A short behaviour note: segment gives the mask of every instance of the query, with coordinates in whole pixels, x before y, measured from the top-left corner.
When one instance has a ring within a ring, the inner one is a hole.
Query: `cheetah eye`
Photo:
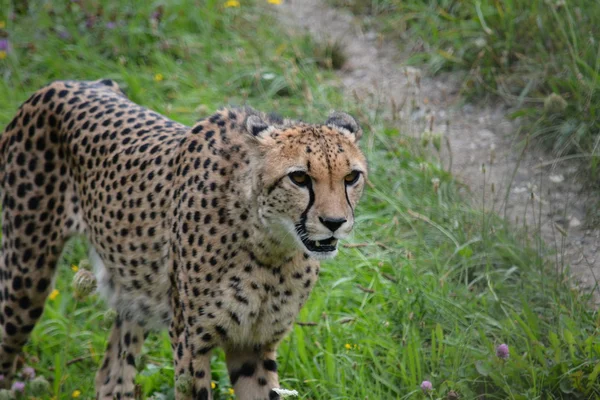
[[[352,171],[352,172],[344,177],[345,184],[347,185],[351,185],[355,184],[358,180],[360,176],[361,173],[358,171]]]
[[[303,187],[307,186],[308,185],[310,181],[310,177],[303,171],[295,171],[288,174],[288,175],[291,181],[298,186]]]

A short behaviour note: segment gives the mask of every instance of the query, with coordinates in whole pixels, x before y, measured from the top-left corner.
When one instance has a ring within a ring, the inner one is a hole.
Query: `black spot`
[[[263,367],[268,371],[277,372],[277,364],[275,360],[270,359],[266,359],[265,361],[264,359]]]
[[[227,330],[223,327],[221,325],[217,325],[216,324],[215,329],[219,335],[223,338],[226,338],[227,336]]]
[[[13,354],[17,351],[15,349],[4,344],[2,344],[2,349],[3,349],[5,353],[12,354]]]
[[[14,291],[17,291],[21,289],[22,287],[22,278],[19,276],[17,276],[13,278],[12,287]]]
[[[41,307],[37,307],[39,308],[35,308],[29,311],[29,317],[35,320],[39,318],[42,314],[43,312],[43,308]]]
[[[209,396],[207,388],[203,387],[203,389],[202,387],[198,393],[198,400],[208,400],[209,398]]]
[[[39,204],[39,197],[35,196],[32,196],[28,201],[28,206],[29,210],[35,210],[38,208]]]
[[[135,366],[135,361],[134,356],[130,353],[128,353],[126,358],[127,364],[131,366]]]
[[[17,327],[13,324],[9,322],[5,326],[5,330],[8,335],[12,336],[16,334],[17,332]]]
[[[49,102],[51,100],[55,93],[55,89],[54,88],[50,88],[45,94],[43,98],[43,102],[44,104]]]
[[[39,173],[35,175],[34,181],[37,186],[43,186],[45,182],[45,174],[41,173]]]
[[[25,325],[21,327],[21,332],[24,333],[29,333],[34,329],[34,325],[32,324],[30,325]]]
[[[256,370],[256,365],[252,363],[244,363],[240,369],[236,371],[232,371],[230,375],[231,385],[235,385],[239,378],[242,377],[249,377],[253,376]]]
[[[46,290],[50,284],[50,280],[43,278],[41,278],[37,285],[37,291],[41,293],[42,292],[46,291]]]
[[[269,400],[279,400],[280,398],[279,394],[273,390],[272,389],[269,393]]]
[[[178,359],[182,359],[183,357],[183,347],[182,343],[179,343],[177,349],[177,357]]]
[[[31,305],[31,300],[26,296],[23,297],[19,299],[19,307],[24,310],[27,310]]]
[[[24,153],[19,153],[16,160],[17,164],[21,166],[24,166],[26,162],[26,157]]]

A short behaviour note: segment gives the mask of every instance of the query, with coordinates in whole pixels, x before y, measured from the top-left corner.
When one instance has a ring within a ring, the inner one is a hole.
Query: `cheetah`
[[[77,235],[86,237],[100,291],[118,315],[111,332],[104,358],[95,378],[97,400],[135,398],[135,360],[149,331],[168,327],[173,352],[177,399],[211,399],[210,352],[218,346],[224,350],[228,372],[238,400],[279,399],[276,350],[307,299],[319,275],[319,261],[336,256],[338,240],[346,238],[354,225],[354,212],[367,178],[367,162],[357,143],[363,133],[353,116],[335,111],[324,124],[311,124],[262,113],[249,108],[224,108],[188,127],[131,102],[113,80],[93,81],[56,81],[30,96],[6,128],[0,140],[0,187],[2,199],[2,254],[0,258],[0,322],[3,327],[0,362],[1,385],[9,385],[14,376],[15,360],[44,310],[44,303],[52,287],[57,263],[66,240]]]

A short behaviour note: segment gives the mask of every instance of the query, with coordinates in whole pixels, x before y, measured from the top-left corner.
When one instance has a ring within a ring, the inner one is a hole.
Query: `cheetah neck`
[[[245,230],[248,234],[242,245],[246,251],[249,251],[259,262],[268,266],[281,265],[283,260],[291,260],[304,253],[298,249],[293,237],[285,229],[275,230],[267,225],[260,215],[258,202],[256,194],[258,190],[255,179],[253,177],[254,174],[251,165],[245,172],[233,179],[238,181],[232,186],[237,187],[244,187],[245,190],[237,193],[230,197],[228,202],[230,214],[238,221],[242,220],[241,215],[247,215],[241,228],[243,233]],[[248,185],[249,180],[252,184]]]

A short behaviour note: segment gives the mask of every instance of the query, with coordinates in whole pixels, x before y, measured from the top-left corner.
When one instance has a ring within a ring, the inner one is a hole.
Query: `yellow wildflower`
[[[224,5],[225,8],[230,8],[234,7],[235,8],[240,7],[240,2],[236,0],[227,0]]]
[[[271,4],[278,5],[282,4],[282,0],[268,0],[268,3]]]
[[[0,29],[4,29],[6,25],[5,21],[0,21]]]
[[[2,51],[4,50],[0,51],[0,60],[4,60],[7,56],[7,55],[6,51]]]
[[[234,395],[234,390],[233,388],[229,388],[228,391],[229,395]]]
[[[80,268],[76,265],[72,265],[71,268],[73,272],[77,272],[79,269]]]
[[[352,349],[352,345],[348,343],[347,342],[344,346],[347,350],[351,350]]]
[[[275,53],[277,56],[281,56],[286,49],[287,47],[288,46],[284,43],[283,43],[277,47],[275,51]]]
[[[55,289],[50,293],[49,298],[51,300],[55,300],[58,295],[59,295],[59,291],[56,289]]]
[[[73,398],[77,398],[80,397],[81,393],[81,391],[79,390],[75,390],[74,392],[73,390],[72,396]]]
[[[154,75],[154,81],[159,82],[160,82],[164,80],[164,76],[160,73],[158,73]]]
[[[211,389],[213,389],[213,391],[216,387],[216,383],[213,381],[211,381]]]

